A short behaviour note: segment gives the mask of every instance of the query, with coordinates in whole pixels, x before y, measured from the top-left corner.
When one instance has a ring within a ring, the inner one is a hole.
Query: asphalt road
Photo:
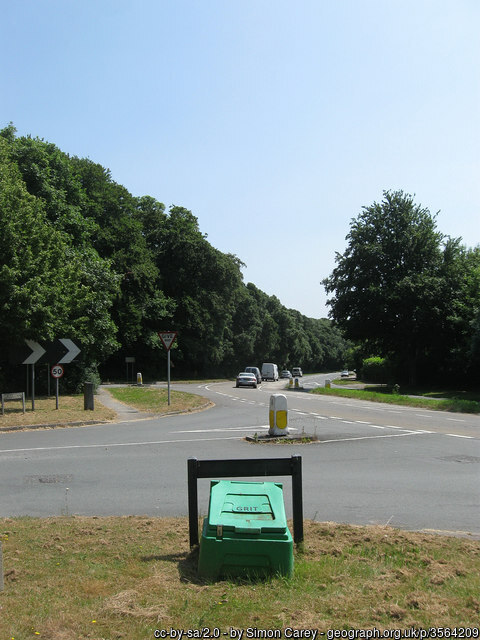
[[[28,515],[43,516],[63,514],[181,516],[187,515],[187,458],[216,459],[302,456],[304,517],[308,519],[364,524],[388,524],[405,529],[468,532],[480,538],[480,416],[429,411],[329,397],[311,395],[301,391],[284,390],[285,381],[263,383],[259,389],[236,389],[232,383],[174,387],[199,393],[214,401],[215,407],[204,412],[153,419],[131,414],[117,424],[0,434],[0,516]],[[246,441],[244,436],[267,432],[269,404],[271,393],[286,393],[288,404],[289,429],[293,433],[305,433],[318,436],[318,442],[310,444],[254,444]],[[207,513],[209,480],[199,480],[200,512]],[[267,478],[283,482],[287,515],[291,516],[291,495],[290,478]],[[305,387],[324,383],[324,378],[304,377],[301,382]]]

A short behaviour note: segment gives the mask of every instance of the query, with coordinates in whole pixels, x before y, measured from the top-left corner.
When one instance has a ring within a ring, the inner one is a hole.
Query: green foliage
[[[417,377],[432,376],[432,370],[440,374],[467,372],[472,344],[472,324],[480,306],[479,267],[478,249],[470,252],[460,245],[460,241],[446,237],[436,230],[435,218],[428,210],[415,204],[411,196],[399,191],[384,193],[383,201],[364,208],[362,212],[352,223],[345,252],[336,256],[337,267],[323,282],[328,294],[333,294],[329,301],[332,317],[348,338],[363,345],[363,350],[368,353],[380,353],[394,361],[400,378],[415,384]]]
[[[116,328],[111,319],[112,296],[117,292],[117,277],[111,271],[109,262],[101,259],[93,248],[85,243],[85,236],[79,242],[65,230],[66,226],[48,218],[45,200],[28,192],[19,167],[15,160],[17,153],[16,141],[9,147],[6,137],[0,136],[0,226],[1,230],[0,257],[0,308],[2,312],[1,342],[7,345],[22,343],[25,338],[47,341],[62,336],[67,336],[81,343],[84,355],[91,357],[94,352],[98,358],[105,357],[118,347],[115,338]],[[41,147],[41,143],[37,143],[34,148]]]
[[[109,170],[96,163],[65,154],[53,144],[29,136],[17,138],[15,128],[10,124],[0,132],[0,283],[1,335],[0,378],[6,369],[6,347],[30,338],[43,342],[56,337],[69,337],[82,346],[80,361],[72,365],[62,384],[78,391],[86,378],[98,383],[99,371],[112,379],[125,376],[125,356],[135,356],[140,371],[154,378],[165,374],[165,353],[157,334],[160,329],[176,329],[179,335],[171,355],[176,376],[234,374],[249,364],[260,366],[262,361],[273,360],[286,367],[301,365],[305,371],[339,367],[347,347],[339,330],[328,320],[308,319],[295,310],[286,309],[275,296],[268,296],[250,283],[245,286],[241,273],[242,263],[236,256],[216,250],[201,232],[196,216],[182,206],[172,206],[167,213],[164,205],[148,195],[135,199],[125,188],[113,181]]]
[[[364,360],[363,359],[360,377],[366,382],[373,383],[386,383],[389,375],[387,362],[385,358],[377,357],[371,357]]]
[[[359,370],[362,365],[368,379],[404,382],[453,376],[473,384],[480,376],[480,248],[470,249],[436,230],[436,218],[401,191],[385,192],[382,202],[364,208],[351,224],[346,251],[336,256],[336,268],[323,282],[330,298],[332,320],[308,318],[258,289],[253,283],[244,284],[239,257],[216,250],[200,230],[197,218],[182,206],[166,207],[150,196],[136,198],[113,180],[108,169],[87,159],[68,156],[52,144],[33,137],[17,137],[12,123],[0,131],[0,354],[0,384],[7,368],[6,357],[9,347],[28,338],[44,342],[65,335],[82,345],[82,359],[71,367],[67,383],[77,390],[86,376],[99,381],[99,371],[112,378],[124,376],[124,356],[135,356],[141,370],[154,378],[165,373],[165,353],[156,333],[165,328],[179,331],[172,358],[176,376],[233,374],[248,365],[260,366],[263,361],[273,361],[286,368],[301,366],[306,371],[330,370],[346,365]],[[371,359],[372,353],[386,359],[381,363]]]

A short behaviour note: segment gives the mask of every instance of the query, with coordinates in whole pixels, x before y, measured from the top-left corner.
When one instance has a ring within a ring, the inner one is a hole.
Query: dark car
[[[249,366],[245,368],[245,372],[252,373],[256,376],[257,382],[259,385],[262,381],[262,377],[260,371],[258,367]]]

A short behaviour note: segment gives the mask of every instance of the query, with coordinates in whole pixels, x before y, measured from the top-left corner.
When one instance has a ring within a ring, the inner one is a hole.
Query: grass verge
[[[44,518],[0,518],[0,539],[3,543],[5,587],[0,594],[0,637],[7,639],[47,638],[51,640],[61,640],[153,638],[156,629],[187,629],[218,628],[222,634],[232,628],[284,629],[290,627],[297,629],[398,629],[436,627],[478,627],[480,612],[480,541],[400,531],[387,527],[360,527],[305,521],[305,542],[302,550],[295,553],[295,570],[292,578],[274,577],[259,581],[237,580],[204,581],[197,576],[197,554],[188,547],[188,523],[186,518],[108,517],[103,518],[69,517]]]
[[[117,415],[115,411],[105,406],[96,398],[94,411],[84,411],[84,395],[60,396],[58,409],[57,411],[55,398],[40,397],[35,399],[35,411],[31,410],[28,401],[26,405],[26,414],[22,412],[21,403],[15,403],[20,406],[15,406],[11,403],[6,404],[5,416],[0,416],[0,429],[6,431],[27,428],[34,426],[61,426],[78,425],[84,423],[113,421]],[[112,387],[108,391],[114,398],[141,411],[158,415],[172,413],[197,411],[208,405],[208,401],[203,397],[193,394],[177,391],[171,391],[170,405],[168,405],[168,393],[166,389],[135,387],[116,388]]]
[[[23,414],[20,402],[9,402],[5,404],[5,415],[0,417],[0,428],[19,428],[42,424],[49,425],[60,425],[89,421],[96,421],[100,422],[113,420],[116,415],[114,411],[96,402],[94,411],[84,411],[84,395],[76,395],[72,396],[59,396],[59,407],[57,411],[55,397],[36,397],[35,402],[35,411],[31,411],[31,402],[26,400],[26,413]]]
[[[170,405],[168,405],[168,391],[165,389],[137,387],[110,387],[109,392],[115,399],[144,412],[159,414],[175,412],[189,412],[198,410],[206,406],[209,402],[203,397],[198,395],[185,392],[175,391],[171,391],[170,396]]]
[[[449,397],[443,397],[437,399],[425,396],[421,397],[413,397],[409,395],[391,393],[388,389],[379,387],[374,390],[371,387],[364,389],[328,388],[319,387],[314,389],[311,393],[324,395],[328,395],[392,404],[442,411],[469,413],[480,413],[480,402],[477,400],[466,399],[454,395],[450,392]]]

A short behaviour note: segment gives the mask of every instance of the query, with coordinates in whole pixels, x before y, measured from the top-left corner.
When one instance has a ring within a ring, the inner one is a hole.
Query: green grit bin
[[[293,571],[293,539],[286,522],[282,483],[266,482],[221,481],[211,481],[208,517],[204,519],[200,544],[198,571],[199,575],[210,578],[216,578],[224,576],[263,576],[272,574],[291,575]]]

